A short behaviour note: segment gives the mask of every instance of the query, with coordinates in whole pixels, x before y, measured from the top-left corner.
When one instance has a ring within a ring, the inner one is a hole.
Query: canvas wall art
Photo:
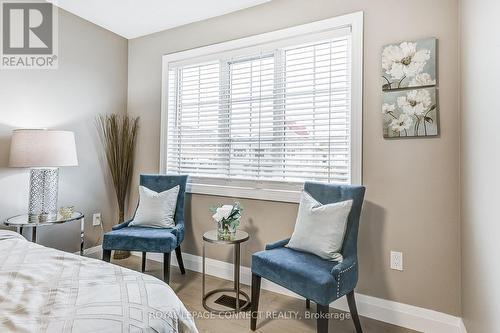
[[[383,91],[395,90],[405,88],[436,86],[436,40],[434,37],[415,41],[408,41],[384,46],[382,50],[382,87]]]
[[[383,100],[382,108],[383,118],[383,134],[385,138],[406,137],[419,137],[434,136],[438,135],[438,110],[436,88],[427,88],[400,90],[383,93]]]

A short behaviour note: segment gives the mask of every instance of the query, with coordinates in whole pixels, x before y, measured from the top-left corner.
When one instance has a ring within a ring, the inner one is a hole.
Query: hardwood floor
[[[229,318],[210,317],[201,304],[201,273],[186,270],[186,275],[181,275],[178,267],[172,266],[171,271],[170,285],[185,305],[188,310],[193,312],[199,316],[195,320],[200,333],[220,333],[251,332],[248,313],[236,315]],[[271,317],[281,311],[294,318],[268,318],[258,319],[256,332],[265,333],[316,333],[316,319],[306,319],[309,313],[313,314],[315,310],[315,305],[311,303],[311,312],[306,310],[305,301],[264,290],[262,290],[259,305],[259,310]],[[361,317],[361,324],[365,333],[409,333],[414,331],[381,322],[367,318]],[[329,331],[333,333],[340,333],[355,332],[354,324],[346,313],[335,311],[336,316],[344,319],[330,319],[329,324]],[[112,260],[112,263],[138,271],[141,270],[141,257],[132,256],[123,260]],[[162,279],[162,264],[151,260],[147,260],[145,273]],[[231,282],[207,275],[207,290],[224,287],[231,287]],[[241,285],[243,290],[250,295],[250,286]],[[100,258],[102,253],[95,253],[89,257]]]

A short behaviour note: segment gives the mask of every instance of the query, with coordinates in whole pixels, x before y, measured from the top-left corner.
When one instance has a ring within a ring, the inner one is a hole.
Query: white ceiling
[[[271,0],[47,0],[61,8],[126,38],[131,39],[178,26],[214,17],[267,2]]]

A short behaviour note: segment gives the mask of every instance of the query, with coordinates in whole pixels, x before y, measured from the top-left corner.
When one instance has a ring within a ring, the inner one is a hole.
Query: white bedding
[[[21,236],[13,232],[1,230],[0,235],[0,332],[118,332],[171,332],[176,333],[197,332],[194,321],[182,303],[171,288],[162,281],[150,276],[98,260],[84,257],[45,247],[27,241]]]

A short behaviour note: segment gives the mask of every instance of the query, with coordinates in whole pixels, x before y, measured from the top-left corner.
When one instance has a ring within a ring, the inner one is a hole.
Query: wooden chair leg
[[[308,299],[306,299],[306,309],[310,309],[310,300]]]
[[[142,259],[141,272],[144,272],[145,271],[146,263],[146,252],[142,252]]]
[[[181,250],[180,245],[175,249],[175,250],[177,261],[182,275],[186,274],[185,273],[185,270],[183,262]]]
[[[317,333],[328,333],[328,321],[329,309],[329,305],[326,305],[316,304],[317,318]]]
[[[163,260],[164,260],[163,264],[164,278],[164,282],[168,284],[169,284],[170,274],[170,253],[164,253],[164,257]]]
[[[258,315],[258,310],[260,291],[261,281],[261,277],[255,274],[252,274],[251,296],[251,322],[250,327],[252,331],[256,330],[257,319]]]
[[[111,250],[104,250],[103,248],[102,259],[103,261],[110,262],[111,256]]]
[[[355,328],[357,333],[362,333],[362,329],[359,318],[355,301],[355,297],[354,292],[353,290],[346,295],[350,312],[351,313],[351,317],[354,323]]]

